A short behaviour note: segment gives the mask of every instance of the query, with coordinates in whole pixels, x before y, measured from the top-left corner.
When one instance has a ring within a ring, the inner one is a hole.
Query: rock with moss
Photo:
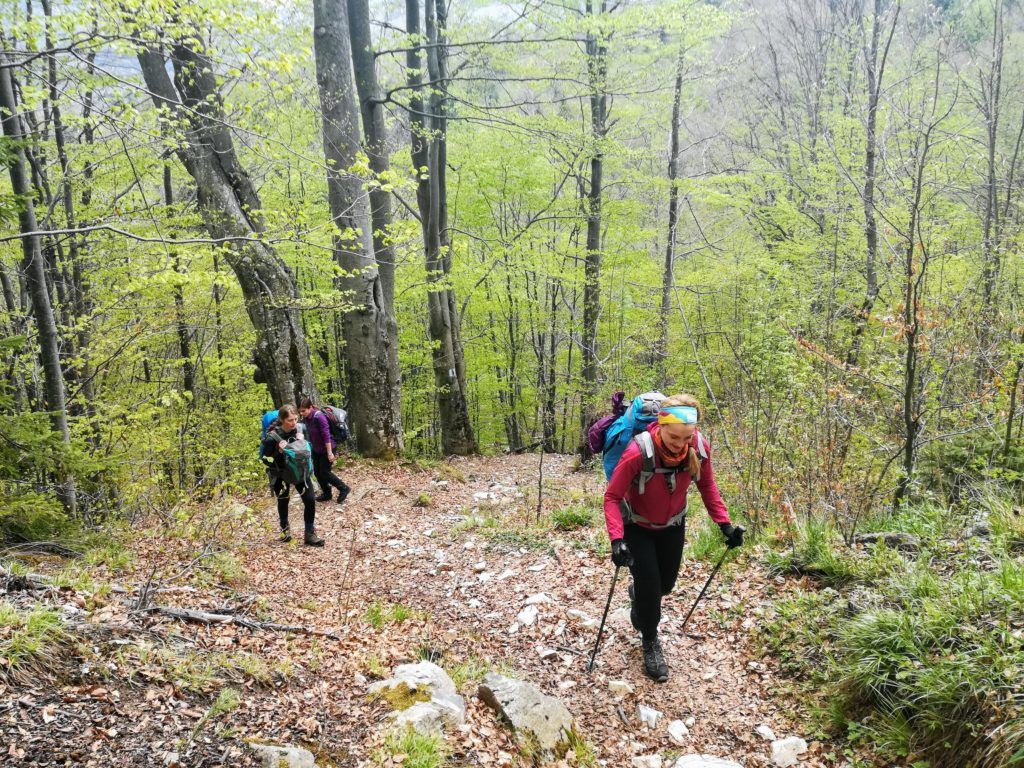
[[[531,683],[489,672],[477,690],[479,698],[498,713],[514,730],[520,742],[536,746],[543,760],[551,760],[566,750],[573,727],[573,718],[565,704],[557,698],[546,695]]]
[[[913,552],[918,551],[921,546],[920,538],[912,534],[901,532],[885,531],[883,532],[872,532],[857,534],[854,538],[854,542],[858,544],[874,544],[880,542],[891,549],[897,549],[902,551]]]
[[[250,745],[254,753],[261,761],[262,768],[317,768],[313,754],[307,750],[303,748],[254,743]]]
[[[446,725],[455,727],[465,721],[465,703],[452,680],[442,668],[428,661],[397,666],[391,678],[372,684],[369,694],[385,698],[397,712],[391,716],[399,726],[409,726],[422,735],[439,735]]]

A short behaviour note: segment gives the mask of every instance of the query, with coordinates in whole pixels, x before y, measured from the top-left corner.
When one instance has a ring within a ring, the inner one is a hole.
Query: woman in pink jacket
[[[700,405],[691,395],[676,395],[663,401],[657,422],[635,437],[624,451],[610,479],[604,497],[604,512],[612,549],[612,559],[616,567],[629,566],[633,580],[630,589],[632,625],[642,634],[643,661],[646,673],[659,683],[668,680],[668,669],[658,635],[662,597],[672,592],[679,571],[684,543],[688,485],[694,481],[711,519],[719,525],[730,547],[742,545],[742,530],[733,527],[714,479],[710,444],[696,429],[701,417]]]

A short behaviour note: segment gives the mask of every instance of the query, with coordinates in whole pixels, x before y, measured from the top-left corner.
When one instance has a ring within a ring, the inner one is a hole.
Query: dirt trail
[[[776,585],[752,565],[723,569],[682,637],[677,630],[710,571],[708,563],[685,562],[674,594],[667,598],[661,635],[672,673],[668,684],[657,685],[643,675],[638,639],[628,622],[627,572],[621,573],[595,671],[587,675],[586,666],[610,584],[611,561],[571,533],[550,532],[540,540],[519,533],[534,512],[523,509],[526,497],[536,498],[537,460],[535,456],[453,460],[439,470],[411,473],[359,468],[344,474],[356,491],[341,511],[320,504],[319,526],[329,545],[322,551],[272,545],[255,545],[247,565],[253,591],[269,596],[281,609],[314,599],[348,633],[358,633],[357,651],[347,655],[352,678],[340,682],[336,704],[353,706],[357,715],[336,723],[338,730],[366,728],[366,706],[357,702],[372,657],[390,667],[429,653],[447,667],[476,658],[526,678],[566,702],[584,736],[608,765],[626,765],[630,757],[658,752],[666,756],[696,752],[728,757],[747,765],[767,764],[770,744],[753,731],[766,723],[781,737],[799,733],[781,712],[780,685],[752,647],[749,632],[757,620],[755,610]],[[603,490],[595,474],[571,472],[571,456],[545,459],[547,507],[565,506],[573,499],[593,499]],[[498,763],[511,748],[506,739],[495,737],[493,713],[476,704],[469,709],[470,733],[454,737],[469,764]],[[409,607],[429,617],[387,625],[377,634],[361,619],[374,601]],[[673,745],[665,731],[669,720],[695,720],[685,745]],[[516,622],[529,596],[547,595],[531,625]],[[638,703],[663,714],[654,731],[642,726],[637,715]],[[618,697],[608,691],[609,680],[629,681],[635,694]],[[823,751],[814,744],[803,765],[826,765],[812,756]],[[306,611],[281,610],[299,622],[312,620]],[[430,495],[430,506],[414,506],[421,494]],[[315,579],[301,578],[314,562]],[[545,648],[559,653],[542,659]]]
[[[585,671],[613,570],[603,546],[603,520],[577,532],[534,526],[537,456],[457,459],[424,470],[365,462],[342,471],[354,491],[346,505],[318,504],[318,529],[328,543],[322,550],[276,541],[276,512],[267,496],[249,500],[256,514],[217,533],[245,570],[230,580],[183,577],[150,596],[151,603],[203,610],[233,610],[240,616],[328,631],[332,637],[251,629],[232,624],[198,625],[131,611],[149,574],[200,573],[208,561],[195,562],[195,544],[142,537],[133,569],[117,576],[125,589],[88,601],[68,589],[47,597],[56,606],[71,600],[81,607],[74,620],[100,626],[94,656],[56,687],[44,680],[0,686],[0,735],[14,761],[29,765],[198,766],[251,764],[245,741],[303,744],[315,751],[320,765],[371,766],[389,708],[367,697],[368,685],[397,665],[427,657],[467,678],[460,689],[467,698],[467,726],[449,735],[451,766],[525,765],[510,734],[474,696],[476,680],[489,668],[526,679],[565,702],[601,765],[628,767],[633,756],[702,753],[729,758],[745,766],[769,765],[770,744],[753,731],[765,723],[780,737],[809,735],[785,716],[788,706],[769,660],[758,658],[751,636],[761,605],[786,584],[778,584],[747,559],[725,567],[682,636],[678,627],[710,570],[709,564],[685,561],[674,595],[666,599],[662,638],[672,676],[661,686],[643,676],[638,638],[628,623],[627,572],[620,576],[596,670]],[[572,471],[572,457],[545,457],[545,516],[555,509],[593,505],[604,488],[594,473]],[[668,722],[691,719],[690,735],[681,746],[668,740]],[[813,743],[801,766],[828,766],[827,745]],[[663,713],[656,728],[648,730],[637,717],[640,703]],[[221,711],[210,705],[226,687],[238,692],[237,702]],[[542,593],[535,619],[521,614],[529,597]],[[629,682],[634,692],[620,697],[608,690],[612,680]],[[292,528],[301,532],[301,506],[292,500]],[[196,660],[218,661],[206,679]]]

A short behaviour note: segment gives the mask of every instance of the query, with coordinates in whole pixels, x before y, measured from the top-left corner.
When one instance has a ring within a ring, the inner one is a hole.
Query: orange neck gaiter
[[[661,439],[660,429],[653,431],[653,441],[663,465],[668,466],[675,466],[681,463],[687,458],[690,448],[689,442],[678,454],[669,453],[666,449]]]

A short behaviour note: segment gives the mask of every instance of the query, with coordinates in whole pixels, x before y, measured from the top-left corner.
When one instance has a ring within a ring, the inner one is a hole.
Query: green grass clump
[[[59,663],[61,647],[67,638],[62,620],[56,611],[39,605],[29,611],[21,611],[8,601],[0,601],[0,678],[18,681],[56,667]]]
[[[416,612],[411,608],[400,603],[388,604],[381,601],[374,601],[367,608],[363,618],[375,629],[380,630],[389,623],[399,624],[414,616]]]
[[[708,561],[719,555],[724,548],[722,534],[718,526],[705,516],[690,515],[687,519],[686,544],[685,553],[687,558],[698,561]]]
[[[853,583],[863,578],[864,574],[853,554],[844,551],[841,539],[833,526],[822,521],[810,521],[799,529],[792,549],[784,553],[771,552],[768,556],[768,564],[774,570],[781,573],[813,576],[826,586],[836,587]]]
[[[450,666],[446,666],[446,670],[457,688],[461,689],[463,685],[472,681],[480,681],[490,671],[491,665],[483,659],[471,655],[463,661]]]
[[[766,654],[776,658],[819,709],[820,725],[831,723],[855,743],[868,747],[889,760],[912,756],[928,768],[1024,766],[1024,636],[1024,563],[1012,548],[1011,520],[996,523],[997,508],[988,510],[992,538],[974,537],[961,546],[963,528],[977,510],[959,514],[925,505],[907,508],[887,521],[872,521],[872,529],[905,531],[921,538],[921,552],[903,556],[881,545],[862,551],[842,551],[826,525],[807,526],[800,534],[794,551],[774,556],[774,563],[792,564],[841,589],[857,586],[845,595],[828,588],[820,592],[793,591],[774,603],[758,633]]]
[[[413,504],[414,507],[427,508],[433,505],[432,497],[427,492],[420,492]]]
[[[592,524],[596,516],[593,509],[584,505],[576,505],[554,510],[551,515],[553,527],[557,530],[570,531],[588,527]]]
[[[447,761],[448,749],[443,738],[435,736],[425,736],[417,733],[409,727],[403,731],[390,733],[386,738],[384,747],[375,751],[373,758],[379,765],[388,764],[391,757],[398,755],[406,755],[401,763],[404,768],[440,768]]]

